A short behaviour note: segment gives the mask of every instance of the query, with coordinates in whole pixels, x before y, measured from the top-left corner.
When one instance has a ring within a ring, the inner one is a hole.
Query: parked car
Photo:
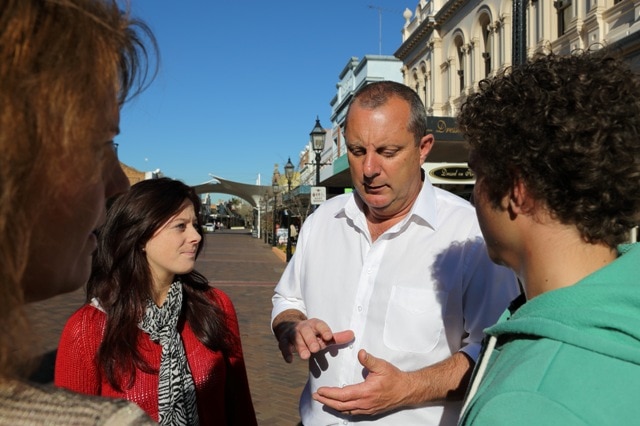
[[[214,232],[215,228],[214,224],[209,222],[204,225],[204,231],[207,232]]]

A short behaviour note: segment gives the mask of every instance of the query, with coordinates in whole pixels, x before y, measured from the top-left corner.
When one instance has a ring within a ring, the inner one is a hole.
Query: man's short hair
[[[427,120],[425,107],[418,95],[414,90],[403,84],[392,81],[381,81],[367,84],[358,90],[355,94],[349,106],[346,117],[344,131],[346,132],[349,114],[352,105],[356,103],[360,106],[367,109],[375,109],[385,104],[393,96],[399,97],[407,102],[410,107],[410,116],[407,128],[414,136],[416,146],[419,146],[422,137],[426,135],[427,127]]]

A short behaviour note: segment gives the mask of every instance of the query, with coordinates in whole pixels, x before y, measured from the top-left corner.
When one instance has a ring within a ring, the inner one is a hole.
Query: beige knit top
[[[132,426],[157,424],[148,417],[146,413],[133,403],[123,400],[82,395],[49,385],[40,385],[17,381],[7,381],[0,384],[0,425],[75,425]]]

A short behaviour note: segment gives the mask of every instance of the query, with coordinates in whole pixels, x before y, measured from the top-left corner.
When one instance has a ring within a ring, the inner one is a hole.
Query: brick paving
[[[274,252],[270,246],[244,232],[230,230],[206,235],[204,249],[197,263],[197,269],[207,277],[214,286],[226,292],[234,303],[237,311],[251,390],[259,426],[299,425],[298,400],[306,379],[306,363],[296,358],[292,365],[283,361],[269,327],[273,289],[285,267],[282,256]],[[29,305],[27,309],[36,335],[41,337],[40,350],[36,353],[44,355],[43,367],[34,378],[45,382],[51,378],[53,356],[66,318],[84,302],[84,290],[78,291]]]

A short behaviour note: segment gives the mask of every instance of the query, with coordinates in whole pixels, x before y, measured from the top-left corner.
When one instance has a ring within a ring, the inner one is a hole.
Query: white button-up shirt
[[[300,413],[304,426],[348,424],[350,417],[325,407],[310,397],[321,386],[344,386],[363,382],[363,368],[356,358],[361,347],[405,371],[417,370],[448,358],[458,351],[463,351],[476,360],[485,328],[493,324],[518,292],[516,279],[510,271],[492,263],[488,257],[473,208],[468,202],[448,192],[435,188],[426,179],[420,193],[409,214],[372,243],[365,216],[352,193],[327,200],[305,221],[300,231],[295,253],[277,285],[273,299],[272,319],[287,309],[297,309],[308,317],[324,320],[334,332],[350,329],[355,332],[355,340],[345,347],[329,349],[314,355],[310,361],[310,375],[300,400]],[[440,425],[456,423],[462,403],[446,401],[421,408],[410,408],[369,419],[379,425]],[[357,424],[370,424],[360,416]]]

